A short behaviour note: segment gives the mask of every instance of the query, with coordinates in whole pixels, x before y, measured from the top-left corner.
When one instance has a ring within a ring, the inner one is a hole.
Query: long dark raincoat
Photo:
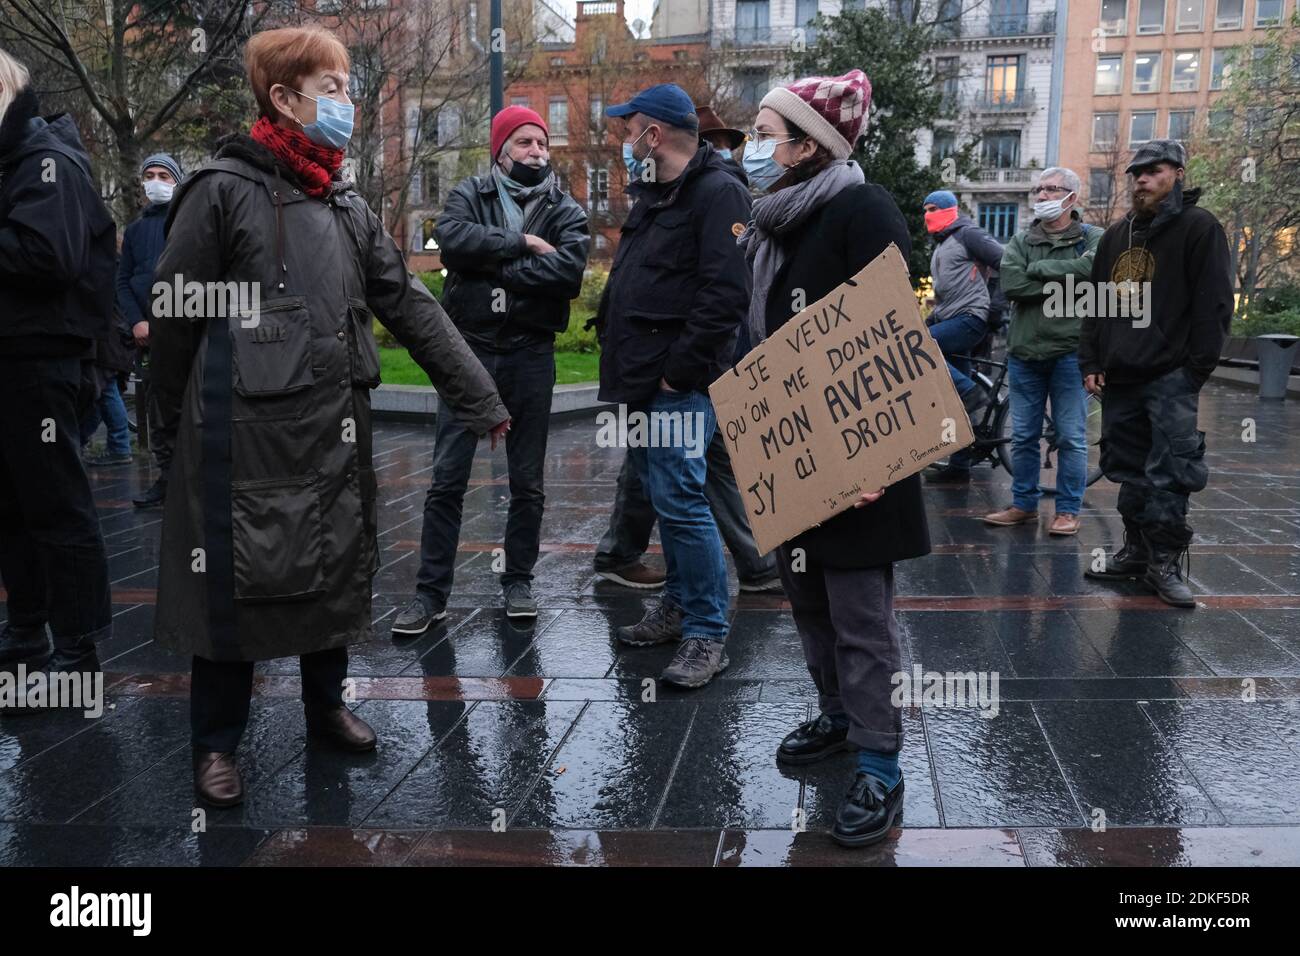
[[[258,660],[309,653],[371,638],[371,584],[378,562],[370,393],[380,380],[379,354],[369,325],[372,311],[430,376],[444,404],[480,436],[509,416],[492,381],[425,286],[412,274],[378,218],[348,184],[336,183],[327,200],[309,197],[266,147],[239,135],[178,190],[169,215],[166,244],[154,280],[170,286],[162,306],[155,297],[151,322],[152,372],[162,411],[163,430],[174,448],[162,529],[155,636],[162,646],[216,660]],[[181,315],[158,315],[188,301],[170,290],[177,283],[242,283],[213,289],[212,301]],[[261,293],[256,316],[225,308],[226,302],[251,302],[253,283]]]

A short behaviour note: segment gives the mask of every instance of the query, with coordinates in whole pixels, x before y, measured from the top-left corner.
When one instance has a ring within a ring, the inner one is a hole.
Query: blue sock
[[[867,773],[879,779],[891,790],[901,780],[901,772],[898,753],[888,753],[865,749],[858,750],[858,771]]]

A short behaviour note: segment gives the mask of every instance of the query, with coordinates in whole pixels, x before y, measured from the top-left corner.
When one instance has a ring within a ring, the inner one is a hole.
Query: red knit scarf
[[[306,193],[317,198],[323,198],[330,194],[333,175],[341,166],[345,154],[343,150],[316,144],[300,131],[278,126],[265,116],[260,116],[249,133],[253,139],[266,147],[291,170]]]

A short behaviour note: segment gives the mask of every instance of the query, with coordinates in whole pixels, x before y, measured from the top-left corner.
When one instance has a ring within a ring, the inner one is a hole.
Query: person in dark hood
[[[1142,580],[1165,603],[1178,607],[1196,607],[1181,567],[1194,532],[1186,520],[1190,494],[1203,489],[1208,481],[1204,434],[1197,426],[1199,393],[1217,364],[1234,310],[1233,281],[1227,237],[1215,215],[1197,205],[1200,189],[1184,189],[1185,151],[1176,140],[1154,140],[1137,150],[1127,170],[1132,179],[1131,212],[1106,230],[1098,246],[1091,273],[1096,308],[1089,310],[1082,323],[1078,362],[1088,391],[1103,396],[1100,467],[1110,480],[1121,484],[1117,506],[1124,523],[1124,540],[1118,551],[1084,573],[1100,580]]]
[[[973,420],[990,399],[971,376],[969,362],[953,356],[972,353],[990,333],[991,301],[988,288],[988,273],[1000,267],[1003,245],[959,211],[955,194],[944,189],[927,194],[923,203],[926,227],[935,243],[931,259],[931,275],[935,305],[929,319],[931,334],[948,360],[949,371],[966,410]],[[952,455],[946,468],[926,473],[926,481],[942,484],[970,482],[970,451],[963,449]]]
[[[179,162],[167,153],[157,153],[146,158],[141,165],[140,185],[147,202],[139,217],[125,228],[120,255],[116,289],[118,309],[126,321],[137,349],[136,365],[139,382],[145,393],[136,404],[141,411],[138,423],[141,433],[149,436],[149,447],[159,475],[152,485],[132,502],[139,508],[161,506],[165,496],[170,458],[171,442],[159,432],[160,419],[149,383],[149,336],[152,298],[150,292],[153,283],[156,264],[164,245],[164,226],[175,189],[183,180],[183,171]]]
[[[501,581],[505,614],[511,618],[536,619],[539,610],[531,589],[532,573],[538,556],[545,499],[543,478],[555,376],[554,336],[568,327],[570,300],[579,295],[590,242],[587,214],[562,188],[550,163],[549,134],[545,121],[533,110],[518,104],[499,111],[492,119],[490,141],[494,164],[490,175],[469,177],[453,188],[435,230],[442,263],[448,271],[441,302],[495,382],[513,419],[506,446],[510,492]],[[450,416],[439,414],[430,486],[425,499],[416,594],[394,618],[391,635],[412,637],[424,633],[432,623],[445,617],[456,564],[463,508],[477,441],[469,427]]]
[[[789,767],[804,766],[845,750],[858,750],[856,771],[836,814],[830,836],[840,844],[856,848],[883,840],[903,806],[904,784],[899,762],[903,733],[901,709],[893,704],[894,677],[902,668],[901,642],[893,608],[895,562],[929,554],[930,544],[919,475],[912,475],[883,490],[862,494],[851,508],[777,547],[778,565],[819,700],[819,715],[788,732],[777,748],[776,760]],[[839,77],[808,77],[769,91],[761,102],[744,160],[752,182],[765,194],[754,203],[754,222],[738,239],[753,269],[753,296],[746,323],[756,344],[777,333],[806,302],[817,302],[860,271],[893,243],[906,260],[911,244],[906,220],[884,188],[866,181],[861,167],[849,157],[867,118],[872,85],[857,68]]]
[[[629,454],[657,515],[668,570],[662,597],[638,624],[618,628],[618,640],[633,647],[677,641],[677,652],[660,679],[686,688],[701,687],[729,665],[725,650],[729,601],[726,570],[719,533],[705,492],[706,452],[717,422],[706,388],[731,364],[749,297],[748,271],[735,240],[749,220],[751,201],[734,165],[698,139],[699,122],[692,99],[678,85],[661,84],[641,91],[628,102],[607,108],[609,116],[626,118],[622,149],[633,205],[626,220],[595,322],[602,342],[599,400],[625,406],[651,423],[643,442],[628,440]],[[674,417],[681,426],[676,436],[664,433]]]
[[[162,647],[191,655],[191,728],[196,795],[205,802],[222,807],[241,802],[244,789],[234,754],[248,720],[255,661],[299,656],[308,736],[346,752],[374,750],[376,733],[343,702],[349,645],[372,640],[372,582],[379,563],[370,392],[380,381],[379,355],[371,329],[372,310],[431,378],[445,407],[479,435],[504,436],[510,420],[491,379],[422,282],[411,273],[380,219],[339,175],[352,128],[347,49],[334,35],[316,26],[258,32],[245,45],[247,71],[260,114],[249,135],[235,135],[175,193],[150,311],[151,372],[165,435],[175,435],[161,533],[155,638]]]
[[[88,407],[82,383],[95,354],[95,343],[110,329],[117,232],[95,184],[89,160],[70,115],[43,118],[25,66],[0,50],[0,579],[7,591],[7,619],[0,634],[0,667],[43,665],[51,673],[98,673],[96,645],[111,633],[111,608],[107,565],[97,512],[79,452],[79,420]],[[53,640],[53,655],[46,634],[47,623]]]

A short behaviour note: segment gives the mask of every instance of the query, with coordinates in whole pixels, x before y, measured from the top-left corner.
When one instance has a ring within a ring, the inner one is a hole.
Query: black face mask
[[[540,167],[532,167],[519,162],[513,162],[510,170],[507,174],[510,178],[526,187],[534,186],[542,182],[549,173],[549,165],[544,164]]]

